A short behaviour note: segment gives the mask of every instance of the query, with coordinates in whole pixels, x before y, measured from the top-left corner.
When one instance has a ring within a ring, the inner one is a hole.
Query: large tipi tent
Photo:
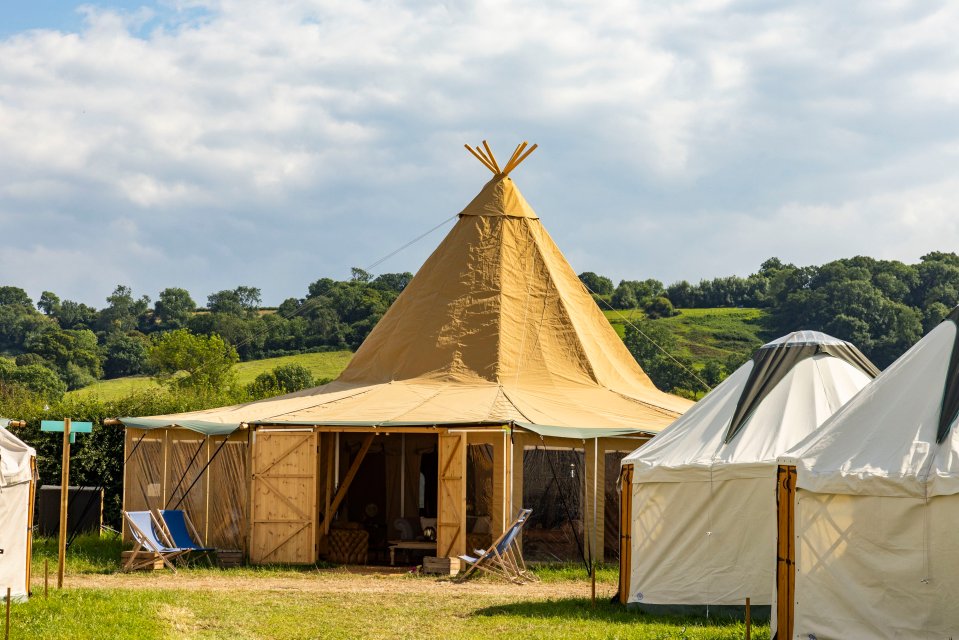
[[[956,429],[959,406],[959,313],[959,308],[889,367],[817,431],[780,458],[779,562],[777,572],[779,638],[947,638],[959,634],[959,545],[956,540],[956,526],[959,521],[959,436]]]
[[[11,424],[9,420],[0,418],[0,591],[5,594],[8,586],[11,590],[11,599],[25,599],[29,593],[32,517],[32,505],[35,488],[35,450],[24,443],[6,428]]]
[[[206,435],[225,436],[242,427],[276,438],[293,427],[312,429],[314,433],[363,433],[360,459],[364,458],[374,434],[394,433],[439,435],[439,472],[438,555],[454,555],[465,550],[465,511],[461,506],[465,483],[456,470],[463,465],[466,445],[481,441],[493,447],[493,534],[505,525],[520,506],[518,489],[524,444],[556,438],[592,441],[593,483],[600,484],[598,459],[604,450],[633,449],[637,441],[613,443],[608,438],[649,437],[677,418],[691,403],[658,390],[633,359],[508,175],[529,152],[523,143],[501,170],[492,154],[470,149],[495,175],[461,213],[455,225],[369,335],[339,378],[324,386],[265,401],[186,414],[121,419],[131,429],[189,429]],[[353,475],[329,470],[341,456],[341,444],[338,438],[323,437],[318,458],[306,462],[317,475],[327,498],[296,508],[303,523],[326,509],[335,513],[341,476],[347,486]],[[144,483],[133,477],[156,465],[142,458],[128,474],[125,500],[141,506],[149,484],[161,502],[169,502],[169,484],[190,485],[155,477]],[[257,493],[257,449],[265,440],[254,436],[252,492]],[[258,546],[255,503],[250,548]],[[326,534],[331,514],[323,517],[318,536]],[[128,435],[128,449],[137,447],[138,432]]]
[[[749,597],[753,605],[771,605],[776,533],[774,525],[776,456],[807,436],[870,381],[879,372],[853,345],[816,331],[798,331],[764,345],[756,354],[672,425],[624,459],[624,505],[629,502],[629,529],[621,559],[621,600],[654,610],[741,607]]]

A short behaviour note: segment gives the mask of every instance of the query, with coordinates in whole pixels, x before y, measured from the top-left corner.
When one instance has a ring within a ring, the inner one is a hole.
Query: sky
[[[491,176],[463,147],[486,139],[503,158],[523,139],[540,146],[512,176],[576,271],[593,271],[618,279],[692,280],[752,272],[771,255],[803,266],[858,254],[914,262],[930,251],[959,251],[959,117],[959,3],[935,2],[635,1],[529,1],[117,0],[0,2],[0,283],[24,287],[35,299],[43,290],[100,307],[118,283],[153,298],[165,287],[185,287],[201,305],[212,292],[242,285],[260,287],[265,305],[305,295],[308,284],[322,277],[345,279],[460,211]],[[417,271],[451,222],[376,267],[375,272]]]

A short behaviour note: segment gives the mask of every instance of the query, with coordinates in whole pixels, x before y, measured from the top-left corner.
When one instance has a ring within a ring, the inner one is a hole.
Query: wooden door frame
[[[777,471],[777,548],[776,587],[777,591],[776,612],[777,631],[774,637],[782,639],[792,638],[794,622],[796,547],[795,530],[795,507],[797,474],[795,465],[779,465]]]

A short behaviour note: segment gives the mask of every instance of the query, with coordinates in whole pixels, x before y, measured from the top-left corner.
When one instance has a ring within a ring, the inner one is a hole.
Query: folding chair
[[[457,582],[464,580],[475,570],[480,570],[515,583],[521,583],[527,580],[537,579],[528,571],[516,542],[518,536],[533,510],[529,509],[522,509],[517,517],[498,539],[486,550],[474,549],[475,556],[463,555],[458,557],[468,564],[469,568],[456,579]]]
[[[129,527],[132,536],[136,544],[126,563],[122,567],[123,571],[138,569],[153,564],[153,558],[142,560],[137,559],[138,552],[142,550],[158,554],[165,565],[176,574],[176,569],[171,561],[191,550],[171,546],[156,534],[163,530],[156,518],[150,511],[124,511],[123,515]]]
[[[174,547],[187,550],[187,552],[202,554],[213,567],[211,555],[216,552],[216,548],[200,546],[196,541],[200,539],[198,532],[188,515],[182,510],[159,510],[160,521],[163,526],[168,538]]]

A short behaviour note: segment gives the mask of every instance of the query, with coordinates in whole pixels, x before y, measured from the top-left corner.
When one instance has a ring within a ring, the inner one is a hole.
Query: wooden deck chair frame
[[[154,520],[161,524],[163,532],[167,545],[171,547],[176,547],[175,538],[163,515],[163,511],[169,511],[164,509],[162,510],[150,510],[154,512]],[[199,533],[185,509],[181,511],[192,542],[196,544],[200,537]],[[212,555],[216,553],[215,549],[210,548],[201,550],[197,549],[186,550],[183,555],[185,556],[191,553],[203,554],[210,566],[214,566]]]
[[[146,551],[158,555],[166,567],[176,573],[176,566],[171,562],[186,552],[181,550],[167,551],[155,546],[149,535],[145,532],[129,517],[128,512],[124,511],[123,515],[136,543],[127,562],[120,568],[125,572],[142,568],[152,565],[154,561],[153,558],[137,560],[137,556],[140,551]],[[168,536],[153,511],[148,511],[156,533],[164,537]],[[169,548],[171,547],[168,538],[164,543]]]
[[[532,509],[522,509],[517,517],[503,533],[485,550],[478,549],[474,550],[478,557],[458,556],[470,565],[468,569],[457,577],[455,581],[460,582],[466,579],[475,570],[480,570],[515,583],[522,583],[527,580],[534,580],[526,567],[518,548],[516,540],[528,520]],[[500,552],[499,547],[508,537],[510,539]]]

